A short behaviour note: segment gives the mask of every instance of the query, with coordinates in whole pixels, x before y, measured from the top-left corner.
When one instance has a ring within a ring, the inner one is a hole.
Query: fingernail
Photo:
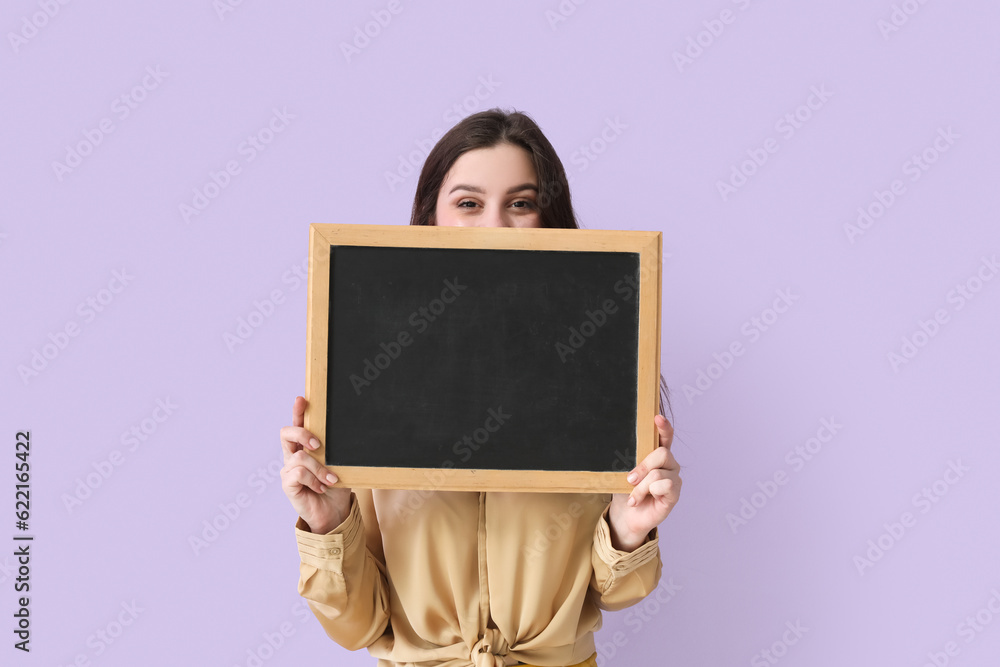
[[[630,508],[631,507],[635,505],[635,498],[630,496],[627,502],[627,504]]]
[[[338,478],[331,473],[328,473],[326,477],[327,481],[332,485],[337,483],[338,479]]]
[[[325,486],[321,484],[320,487],[320,493],[325,493],[327,489]]]
[[[314,449],[315,449],[319,448],[320,444],[318,440],[316,438],[312,438],[309,442],[310,446]]]
[[[633,472],[627,476],[627,478],[628,482],[634,484],[635,484],[638,478],[638,477],[637,473]]]

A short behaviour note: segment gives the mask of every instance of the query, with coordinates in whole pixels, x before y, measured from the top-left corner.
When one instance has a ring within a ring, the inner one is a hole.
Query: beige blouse
[[[298,589],[331,639],[351,651],[366,647],[381,667],[499,667],[524,663],[540,665],[572,665],[587,659],[595,652],[594,632],[601,627],[601,609],[618,610],[634,604],[656,589],[661,573],[657,529],[631,554],[613,549],[607,517],[611,494],[414,491],[356,489],[352,496],[350,513],[343,523],[326,535],[311,534],[300,517],[295,527],[301,562]]]

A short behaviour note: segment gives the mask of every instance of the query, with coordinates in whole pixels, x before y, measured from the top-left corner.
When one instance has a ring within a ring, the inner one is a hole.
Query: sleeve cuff
[[[608,520],[609,506],[601,516],[597,524],[595,536],[595,550],[600,559],[607,564],[616,578],[629,574],[648,562],[658,558],[658,527],[653,529],[647,536],[646,541],[632,552],[621,551],[613,547]]]
[[[343,574],[343,560],[346,552],[356,546],[362,532],[363,525],[358,503],[353,492],[351,498],[351,508],[347,517],[341,524],[326,534],[322,535],[309,532],[307,523],[300,517],[296,521],[295,528],[296,538],[301,561],[319,569]]]

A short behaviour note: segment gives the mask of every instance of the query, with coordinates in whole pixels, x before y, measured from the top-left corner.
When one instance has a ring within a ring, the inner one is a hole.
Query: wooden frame
[[[305,397],[310,402],[305,414],[305,427],[321,441],[320,449],[308,452],[325,465],[330,278],[330,246],[378,246],[426,248],[599,251],[639,253],[638,381],[635,461],[640,462],[659,444],[653,417],[659,409],[661,269],[662,237],[661,232],[602,230],[310,224],[307,320],[307,356]],[[628,493],[633,488],[625,479],[626,470],[611,472],[530,470],[485,470],[450,468],[417,468],[328,466],[339,478],[338,487],[483,491],[489,490],[565,492]]]

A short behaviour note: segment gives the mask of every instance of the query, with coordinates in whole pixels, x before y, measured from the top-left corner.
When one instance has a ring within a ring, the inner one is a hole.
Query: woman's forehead
[[[537,176],[529,152],[521,147],[505,143],[488,148],[475,149],[467,152],[458,158],[449,171],[442,185],[448,191],[459,185],[467,185],[489,190],[501,189],[505,191],[511,187],[526,183],[531,183],[537,186]]]

